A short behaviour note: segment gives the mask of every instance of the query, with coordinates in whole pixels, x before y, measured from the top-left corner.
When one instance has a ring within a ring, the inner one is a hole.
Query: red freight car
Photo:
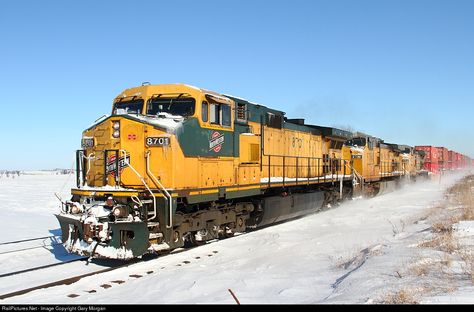
[[[461,168],[462,155],[460,153],[456,152],[455,151],[454,169],[458,169]]]
[[[440,171],[443,171],[448,169],[448,149],[444,147],[437,147],[438,151],[438,167]]]
[[[470,166],[472,162],[471,158],[465,155],[462,155],[462,167],[465,168],[469,167]]]
[[[425,152],[424,167],[424,168],[430,172],[434,173],[438,173],[439,171],[439,163],[438,148],[431,146],[416,146],[415,148],[416,150],[420,150]]]
[[[449,150],[448,153],[448,157],[447,170],[451,170],[455,169],[454,165],[455,159],[455,152],[451,150]]]

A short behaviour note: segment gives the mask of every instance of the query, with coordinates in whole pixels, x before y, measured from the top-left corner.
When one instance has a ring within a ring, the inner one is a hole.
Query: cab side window
[[[221,104],[222,120],[222,125],[225,126],[231,126],[231,110],[229,105],[227,105]]]
[[[207,122],[208,120],[208,103],[205,101],[203,101],[202,104],[202,120],[203,122]]]
[[[210,122],[213,124],[220,124],[220,105],[218,104],[210,104]]]
[[[223,104],[211,103],[210,106],[210,120],[211,124],[217,124],[222,126],[229,127],[231,126],[231,109],[229,105]]]

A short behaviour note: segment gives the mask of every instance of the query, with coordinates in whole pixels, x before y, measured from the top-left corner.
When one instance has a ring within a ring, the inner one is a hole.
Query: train
[[[414,147],[386,142],[379,138],[359,132],[355,133],[337,128],[307,124],[302,118],[287,118],[285,112],[237,97],[207,90],[184,84],[143,85],[123,90],[113,101],[111,115],[104,115],[82,133],[81,148],[76,151],[76,187],[71,189],[71,200],[61,201],[61,211],[55,215],[61,227],[63,245],[69,252],[93,258],[132,259],[151,253],[167,252],[176,248],[200,245],[212,240],[231,237],[235,234],[252,230],[322,210],[358,195],[373,196],[398,187],[402,181],[413,180],[439,170],[440,159],[431,155],[437,148],[426,146]],[[442,161],[442,168],[451,169],[467,165],[469,159],[464,155],[448,151]]]

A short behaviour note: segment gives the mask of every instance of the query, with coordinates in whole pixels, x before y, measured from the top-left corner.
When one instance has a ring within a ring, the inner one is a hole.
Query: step
[[[149,227],[154,227],[159,226],[159,222],[148,222],[147,225]]]
[[[161,233],[150,233],[149,235],[149,239],[155,239],[162,238],[163,236],[163,234]]]

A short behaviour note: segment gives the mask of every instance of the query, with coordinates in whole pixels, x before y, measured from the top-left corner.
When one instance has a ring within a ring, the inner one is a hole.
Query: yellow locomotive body
[[[402,173],[406,176],[410,178],[416,178],[417,172],[417,157],[415,153],[415,149],[412,147],[405,145],[399,145],[399,147],[401,151],[400,156],[400,160]]]
[[[343,157],[346,158],[352,159],[352,165],[356,173],[362,178],[364,183],[379,181],[382,176],[380,170],[383,166],[385,157],[389,158],[387,151],[379,146],[379,139],[369,136],[363,136],[359,135],[348,141],[343,148]]]
[[[405,145],[389,144],[378,138],[359,133],[350,140],[348,140],[343,148],[343,158],[352,160],[352,167],[354,171],[354,175],[357,179],[360,190],[370,195],[375,195],[397,187],[401,177],[411,177],[415,178],[419,172],[417,169],[417,163],[421,162],[421,156],[415,153],[413,148]]]
[[[219,237],[227,237],[236,232],[284,220],[321,209],[323,205],[338,201],[351,193],[353,181],[351,158],[345,158],[342,151],[343,143],[351,137],[351,133],[333,128],[307,125],[300,119],[286,119],[283,112],[241,99],[181,84],[167,85],[147,85],[125,90],[114,99],[112,115],[104,117],[83,132],[82,149],[77,152],[77,187],[72,190],[73,199],[63,204],[63,210],[57,217],[61,225],[64,244],[70,251],[91,256],[128,259],[152,251],[167,250],[189,244],[197,244]]]

